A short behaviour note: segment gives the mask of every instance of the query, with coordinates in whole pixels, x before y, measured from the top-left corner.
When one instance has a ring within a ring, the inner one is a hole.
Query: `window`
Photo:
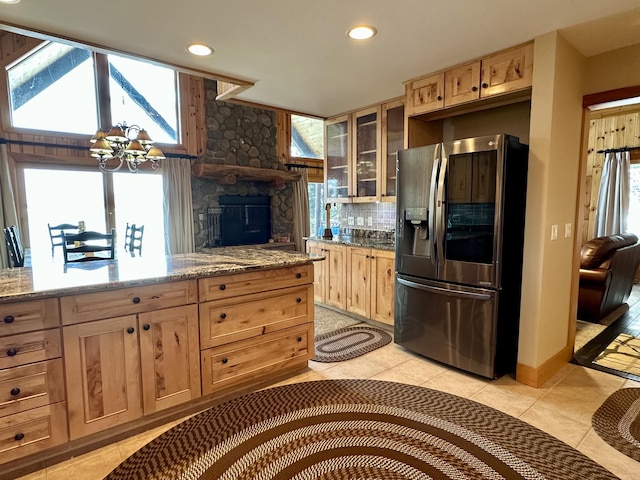
[[[319,119],[303,116],[295,115],[291,115],[291,157],[318,159],[324,159],[324,122]]]
[[[629,208],[629,212],[627,224],[627,230],[630,232],[640,236],[640,159],[630,165],[630,185]]]

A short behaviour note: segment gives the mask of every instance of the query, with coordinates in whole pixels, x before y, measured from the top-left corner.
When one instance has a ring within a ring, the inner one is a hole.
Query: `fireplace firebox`
[[[271,236],[270,197],[265,195],[243,196],[226,195],[219,198],[219,207],[212,207],[207,209],[207,225],[208,229],[207,248],[218,247],[267,243]]]

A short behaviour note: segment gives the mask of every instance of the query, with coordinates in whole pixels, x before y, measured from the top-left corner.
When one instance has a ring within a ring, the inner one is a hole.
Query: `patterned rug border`
[[[623,388],[610,395],[594,414],[592,418],[592,425],[596,433],[606,442],[617,450],[640,463],[640,388]]]
[[[392,338],[390,334],[385,330],[367,325],[360,324],[358,325],[341,328],[315,337],[315,356],[311,360],[323,363],[334,363],[356,358],[379,348],[391,342]],[[355,335],[359,333],[370,333],[369,337],[365,339],[357,339]],[[328,349],[333,346],[332,350]]]
[[[500,478],[536,480],[612,480],[616,477],[585,455],[554,437],[521,420],[474,401],[436,390],[388,381],[344,379],[295,383],[258,391],[224,402],[194,416],[167,431],[129,457],[107,476],[106,480],[155,480],[166,479],[207,480],[217,478],[251,479],[320,478],[353,478],[353,471],[360,472],[359,478],[429,478]],[[374,442],[383,442],[382,446],[358,447],[351,444],[351,438]],[[303,453],[310,444],[308,439],[314,440],[319,449],[312,455]],[[391,470],[394,465],[412,471],[414,475],[400,475]],[[370,461],[382,458],[383,467],[372,467]],[[362,476],[361,471],[379,468],[377,473]],[[432,438],[411,442],[413,434]],[[343,449],[335,446],[341,437],[347,442]],[[412,449],[409,454],[398,452],[396,447]],[[289,441],[290,436],[301,433],[299,440]],[[315,427],[331,427],[324,434]],[[367,425],[372,422],[379,424],[377,430]],[[267,445],[279,440],[281,446]],[[278,461],[288,463],[276,467]]]

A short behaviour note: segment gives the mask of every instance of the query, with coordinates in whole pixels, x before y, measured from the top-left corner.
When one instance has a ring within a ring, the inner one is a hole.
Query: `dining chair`
[[[13,225],[3,229],[8,252],[12,266],[15,267],[24,267],[24,251],[17,226]]]
[[[144,225],[139,226],[135,224],[131,224],[127,223],[126,228],[124,248],[128,251],[133,255],[137,249],[139,254],[141,254],[142,242],[144,231]]]
[[[61,224],[52,226],[48,223],[48,228],[50,237],[52,253],[53,254],[56,246],[62,246],[62,237],[64,233],[78,233],[79,225],[67,224]]]
[[[92,231],[87,231],[76,234],[69,234],[63,233],[62,238],[62,245],[64,256],[64,264],[71,263],[98,260],[115,259],[115,228],[108,234]]]

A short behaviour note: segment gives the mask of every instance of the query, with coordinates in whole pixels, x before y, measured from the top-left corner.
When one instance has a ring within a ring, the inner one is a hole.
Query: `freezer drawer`
[[[396,282],[394,336],[395,342],[412,351],[429,358],[491,379],[496,376],[495,362],[496,358],[497,320],[498,291],[486,289],[459,286],[442,282],[435,282],[397,274]]]

